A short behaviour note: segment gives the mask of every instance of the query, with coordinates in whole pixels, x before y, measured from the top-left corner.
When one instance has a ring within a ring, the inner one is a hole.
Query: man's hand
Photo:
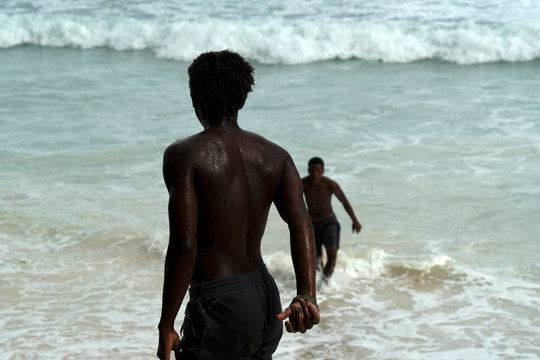
[[[293,333],[299,332],[304,333],[320,322],[320,315],[315,305],[310,302],[306,302],[303,298],[298,301],[293,303],[284,311],[276,316],[276,320],[282,321],[289,318],[285,323],[286,328],[288,332]]]
[[[180,341],[178,333],[174,329],[167,331],[160,331],[158,349],[157,353],[157,357],[162,360],[170,360],[170,355],[171,351],[174,351],[176,360],[180,360],[180,354],[179,345]]]
[[[354,234],[354,232],[359,233],[361,231],[361,227],[362,227],[360,223],[358,221],[354,221],[352,225],[352,230]]]

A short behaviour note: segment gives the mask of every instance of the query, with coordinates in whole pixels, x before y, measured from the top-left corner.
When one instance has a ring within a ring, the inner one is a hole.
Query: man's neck
[[[205,127],[204,125],[205,131],[213,132],[226,133],[235,133],[241,130],[241,129],[236,121],[224,119],[220,121],[209,124]]]
[[[219,129],[227,131],[236,130],[240,129],[237,121],[237,117],[238,113],[237,112],[228,117],[226,116],[218,116],[210,118],[204,117],[199,117],[200,121],[203,126],[205,130],[215,129]]]

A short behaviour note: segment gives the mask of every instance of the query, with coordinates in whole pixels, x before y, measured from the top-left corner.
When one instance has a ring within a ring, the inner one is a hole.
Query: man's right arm
[[[303,185],[293,161],[287,153],[287,155],[278,191],[274,201],[279,214],[288,225],[290,233],[291,254],[296,276],[297,290],[297,295],[307,295],[316,301],[315,266],[315,251],[313,230],[310,217],[306,209],[303,197]],[[319,322],[320,318],[318,310],[313,303],[301,299],[293,304],[278,316],[279,321],[289,317],[291,321],[285,322],[288,332],[304,332]]]
[[[169,219],[169,241],[165,263],[161,318],[158,327],[160,336],[157,356],[161,359],[169,359],[173,349],[178,359],[179,336],[174,329],[174,322],[191,280],[195,263],[197,248],[197,202],[192,171],[189,160],[184,153],[169,148],[165,153],[163,169],[164,179],[169,192],[169,203],[168,207]]]

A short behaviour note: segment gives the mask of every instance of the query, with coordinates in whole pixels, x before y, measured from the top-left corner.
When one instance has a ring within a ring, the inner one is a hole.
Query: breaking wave
[[[103,19],[73,15],[44,15],[28,14],[0,15],[0,48],[9,48],[21,45],[30,45],[50,47],[68,47],[84,49],[105,47],[116,50],[150,50],[160,57],[182,61],[190,61],[202,51],[228,48],[239,52],[251,60],[266,64],[300,64],[338,59],[355,59],[396,63],[405,63],[422,60],[433,59],[463,64],[472,64],[492,62],[524,62],[540,58],[540,23],[483,23],[468,21],[452,24],[434,23],[417,25],[410,22],[388,22],[360,21],[356,22],[270,19],[260,21],[213,19],[163,22],[155,19],[115,18]]]

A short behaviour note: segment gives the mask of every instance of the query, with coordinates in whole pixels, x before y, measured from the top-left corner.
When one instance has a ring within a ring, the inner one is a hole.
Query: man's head
[[[314,165],[321,165],[324,169],[324,161],[319,157],[314,157],[310,159],[308,163],[308,167]]]
[[[310,159],[308,163],[308,172],[310,176],[311,177],[317,180],[321,179],[324,173],[324,162],[321,158],[317,157],[313,157],[315,158]]]
[[[206,120],[211,122],[223,118],[231,118],[236,112],[242,108],[249,93],[252,89],[254,82],[253,73],[254,69],[243,57],[238,54],[227,50],[217,52],[207,52],[200,55],[195,59],[188,69],[190,90],[193,106]]]

